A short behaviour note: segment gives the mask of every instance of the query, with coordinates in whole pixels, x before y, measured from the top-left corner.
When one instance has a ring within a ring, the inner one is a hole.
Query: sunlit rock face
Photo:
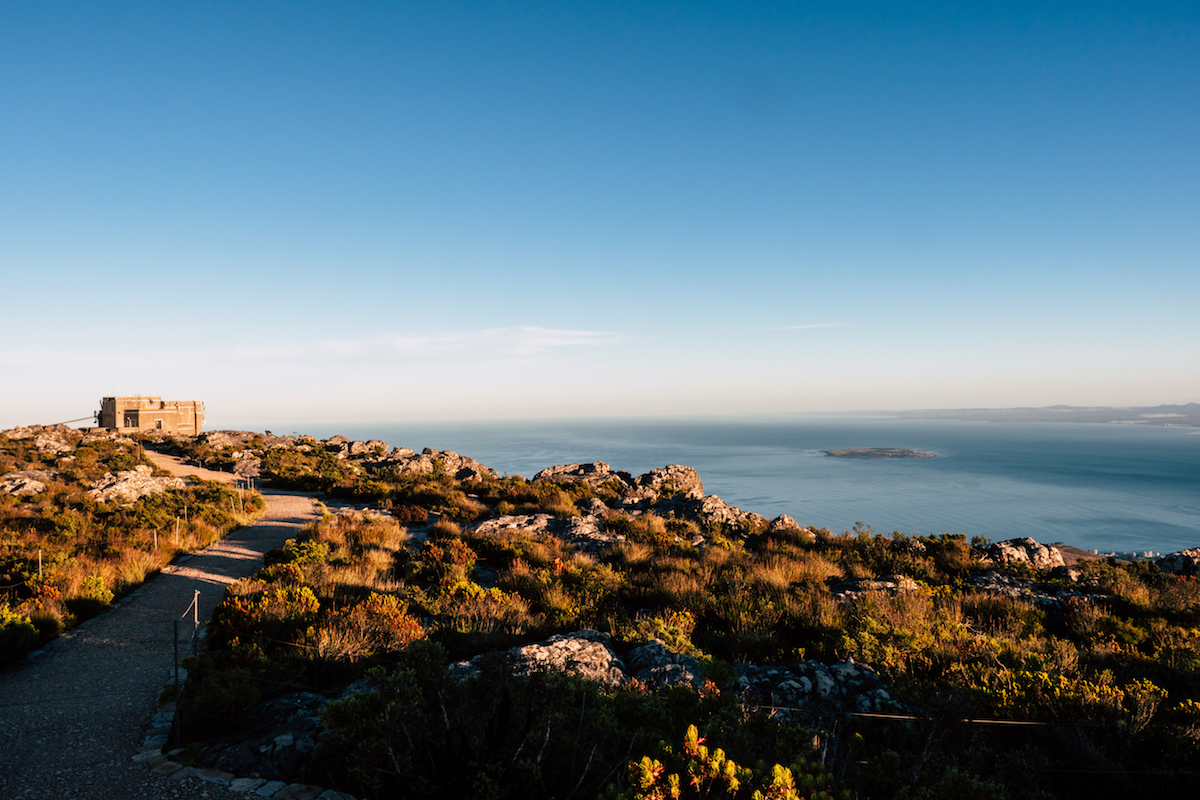
[[[995,562],[1008,565],[1025,564],[1037,570],[1047,570],[1066,565],[1058,548],[1042,544],[1029,537],[1022,537],[996,543],[989,548],[988,555]]]

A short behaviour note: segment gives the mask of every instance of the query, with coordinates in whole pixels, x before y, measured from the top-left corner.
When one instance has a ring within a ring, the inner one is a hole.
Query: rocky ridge
[[[700,689],[705,685],[703,666],[699,660],[670,650],[660,639],[631,649],[623,660],[615,651],[610,635],[590,629],[555,635],[543,641],[495,653],[487,653],[451,666],[453,673],[465,678],[484,670],[503,671],[520,677],[539,671],[556,671],[615,687],[635,681],[655,689],[676,686]],[[899,707],[876,673],[869,667],[849,660],[827,665],[814,661],[801,661],[782,667],[734,663],[734,681],[720,688],[737,692],[749,708],[764,708],[777,717],[798,714],[806,710],[825,710],[871,712]]]
[[[52,480],[56,473],[44,470],[23,470],[5,474],[0,480],[0,492],[20,497],[38,494],[46,490],[47,486],[47,481]]]
[[[139,498],[173,489],[181,489],[186,487],[186,480],[175,477],[154,477],[152,467],[139,465],[131,470],[120,471],[116,474],[108,473],[94,483],[88,493],[89,497],[100,502],[108,503],[113,502],[133,503]]]

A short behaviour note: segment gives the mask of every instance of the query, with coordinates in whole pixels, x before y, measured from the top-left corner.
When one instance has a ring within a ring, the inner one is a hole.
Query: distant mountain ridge
[[[1031,422],[1054,421],[1117,424],[1129,424],[1172,427],[1200,427],[1200,403],[1190,403],[1181,405],[1162,405],[1150,407],[1084,407],[1061,405],[1032,408],[991,409],[987,408],[965,409],[942,409],[890,412],[893,416],[903,419],[952,419],[1009,422]]]

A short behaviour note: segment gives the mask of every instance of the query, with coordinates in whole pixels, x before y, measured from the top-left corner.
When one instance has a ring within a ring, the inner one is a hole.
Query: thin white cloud
[[[812,323],[778,327],[767,329],[773,331],[781,331],[823,328],[838,327],[845,326],[846,323],[836,322],[838,323]]]
[[[420,361],[424,360],[529,358],[556,349],[576,347],[599,347],[620,341],[620,336],[610,332],[546,328],[535,326],[514,326],[431,335],[412,335],[390,333],[358,338],[282,341],[275,343],[231,347],[226,344],[196,343],[187,348],[169,347],[172,363],[195,365],[226,365],[303,360],[314,363],[360,361]],[[32,368],[130,370],[144,368],[166,356],[168,347],[160,342],[142,342],[128,351],[98,352],[86,346],[77,350],[48,351],[0,350],[0,369],[28,369]]]
[[[411,335],[388,333],[372,337],[341,339],[328,339],[310,343],[294,342],[285,345],[237,349],[238,356],[281,358],[299,357],[336,360],[413,360],[459,358],[463,357],[482,358],[530,357],[555,348],[603,346],[619,340],[615,333],[544,328],[535,326],[520,326],[457,332],[435,335]]]

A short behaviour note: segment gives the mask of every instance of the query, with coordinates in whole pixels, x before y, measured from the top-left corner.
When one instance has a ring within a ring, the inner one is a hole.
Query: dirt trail
[[[205,480],[212,480],[231,483],[238,477],[232,473],[217,471],[190,464],[176,456],[146,450],[145,455],[156,467],[166,470],[179,477],[195,476]]]
[[[157,708],[157,696],[168,679],[173,663],[173,624],[187,609],[198,591],[200,620],[209,618],[226,585],[259,569],[264,551],[278,547],[319,516],[315,501],[307,494],[265,491],[267,511],[257,524],[242,529],[147,582],[138,593],[109,612],[78,627],[39,653],[0,674],[0,797],[10,800],[131,800],[138,798],[244,798],[243,794],[191,778],[179,781],[156,775],[143,764],[131,761]],[[181,464],[179,459],[147,452],[153,463],[178,475],[232,481],[234,476]]]

